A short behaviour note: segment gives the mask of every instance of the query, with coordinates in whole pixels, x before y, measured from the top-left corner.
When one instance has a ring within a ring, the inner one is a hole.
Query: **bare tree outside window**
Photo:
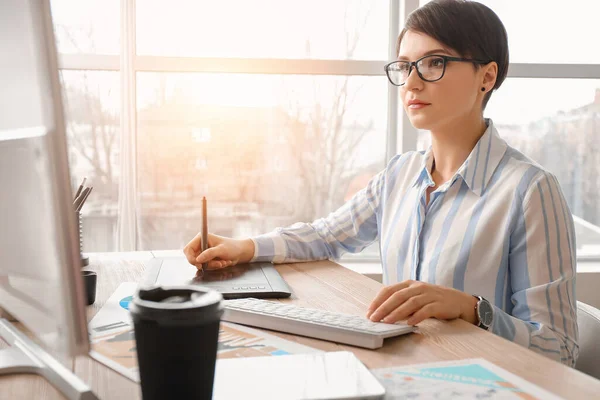
[[[109,109],[103,104],[98,91],[98,83],[90,83],[90,76],[99,73],[86,71],[68,72],[63,71],[62,76],[68,139],[70,145],[71,163],[77,175],[87,174],[94,185],[94,198],[116,203],[118,199],[118,176],[115,163],[118,155],[120,123],[119,117],[115,111]],[[107,91],[108,96],[113,96],[110,87]]]

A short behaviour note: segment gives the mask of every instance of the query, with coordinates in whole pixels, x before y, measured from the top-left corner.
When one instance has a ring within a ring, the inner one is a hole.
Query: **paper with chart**
[[[508,399],[533,400],[537,399],[550,400],[560,398],[483,359],[467,359],[455,361],[415,365],[371,370],[386,389],[385,400],[396,399],[431,399],[446,398],[469,399]]]
[[[137,382],[139,378],[133,323],[128,310],[129,305],[138,283],[122,283],[92,320],[89,324],[89,328],[91,348],[90,355],[94,358],[127,377]],[[217,358],[222,359],[245,357],[268,356],[320,352],[319,350],[293,342],[244,326],[222,322],[220,328]]]

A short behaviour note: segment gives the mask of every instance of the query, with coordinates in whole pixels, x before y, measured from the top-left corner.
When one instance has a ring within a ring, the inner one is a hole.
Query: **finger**
[[[391,312],[402,304],[411,297],[420,294],[421,290],[421,286],[416,286],[413,281],[406,281],[402,288],[394,292],[377,307],[372,310],[368,317],[373,321],[377,322],[380,321]]]
[[[389,314],[409,299],[420,294],[421,294],[422,287],[418,286],[410,286],[394,293],[386,300],[374,311],[370,317],[371,321],[378,322],[385,318]]]
[[[439,303],[435,302],[430,303],[423,307],[409,318],[407,321],[407,325],[416,325],[422,322],[423,320],[434,317],[436,316],[439,309]]]
[[[207,264],[208,269],[219,269],[231,266],[232,262],[229,260],[214,259]]]
[[[194,261],[189,263],[196,267],[199,272],[202,271],[203,271],[203,267],[202,263],[197,263],[194,258]]]
[[[219,260],[213,260],[209,262],[208,263],[207,267],[209,270],[214,269],[221,269],[227,267],[231,265],[231,261]]]
[[[404,281],[393,285],[387,286],[381,289],[376,296],[369,306],[367,313],[367,318],[370,318],[374,311],[378,309],[388,298],[396,292],[405,288],[409,286],[413,281]]]
[[[191,264],[195,264],[195,260],[197,256],[197,254],[200,250],[201,237],[201,233],[199,233],[184,247],[183,252],[187,259]]]
[[[207,263],[207,269],[211,270],[216,269],[220,269],[221,267],[221,261],[219,260],[212,260]]]
[[[201,232],[200,232],[185,246],[184,250],[187,249],[192,250],[190,251],[198,253],[201,249],[201,238],[202,240]]]
[[[193,253],[191,249],[186,247],[186,248],[183,249],[183,252],[187,260],[190,264],[195,265],[196,263],[196,257]]]
[[[434,301],[432,297],[425,294],[421,294],[412,297],[405,301],[402,305],[398,307],[387,315],[383,320],[386,323],[395,323],[399,321],[406,320],[410,316]]]
[[[214,259],[223,255],[224,251],[224,246],[222,245],[217,245],[219,246],[209,248],[196,257],[195,261],[199,263],[206,263]]]

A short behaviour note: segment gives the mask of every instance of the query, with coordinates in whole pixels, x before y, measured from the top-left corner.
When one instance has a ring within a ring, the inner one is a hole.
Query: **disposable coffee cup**
[[[142,395],[144,400],[163,399],[211,399],[212,397],[220,319],[223,313],[222,294],[206,288],[191,286],[178,286],[176,287],[156,287],[148,289],[140,289],[130,304],[129,309],[133,318]]]

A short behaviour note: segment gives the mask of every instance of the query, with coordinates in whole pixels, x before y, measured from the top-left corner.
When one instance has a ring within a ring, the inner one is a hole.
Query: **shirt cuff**
[[[506,339],[521,345],[525,347],[529,347],[530,341],[530,330],[526,327],[529,325],[524,321],[510,315],[498,307],[494,305],[494,320],[492,326],[492,332]]]
[[[285,242],[278,231],[274,231],[269,233],[251,238],[254,244],[254,256],[249,262],[265,262],[280,263],[284,262],[286,254],[286,247]]]

